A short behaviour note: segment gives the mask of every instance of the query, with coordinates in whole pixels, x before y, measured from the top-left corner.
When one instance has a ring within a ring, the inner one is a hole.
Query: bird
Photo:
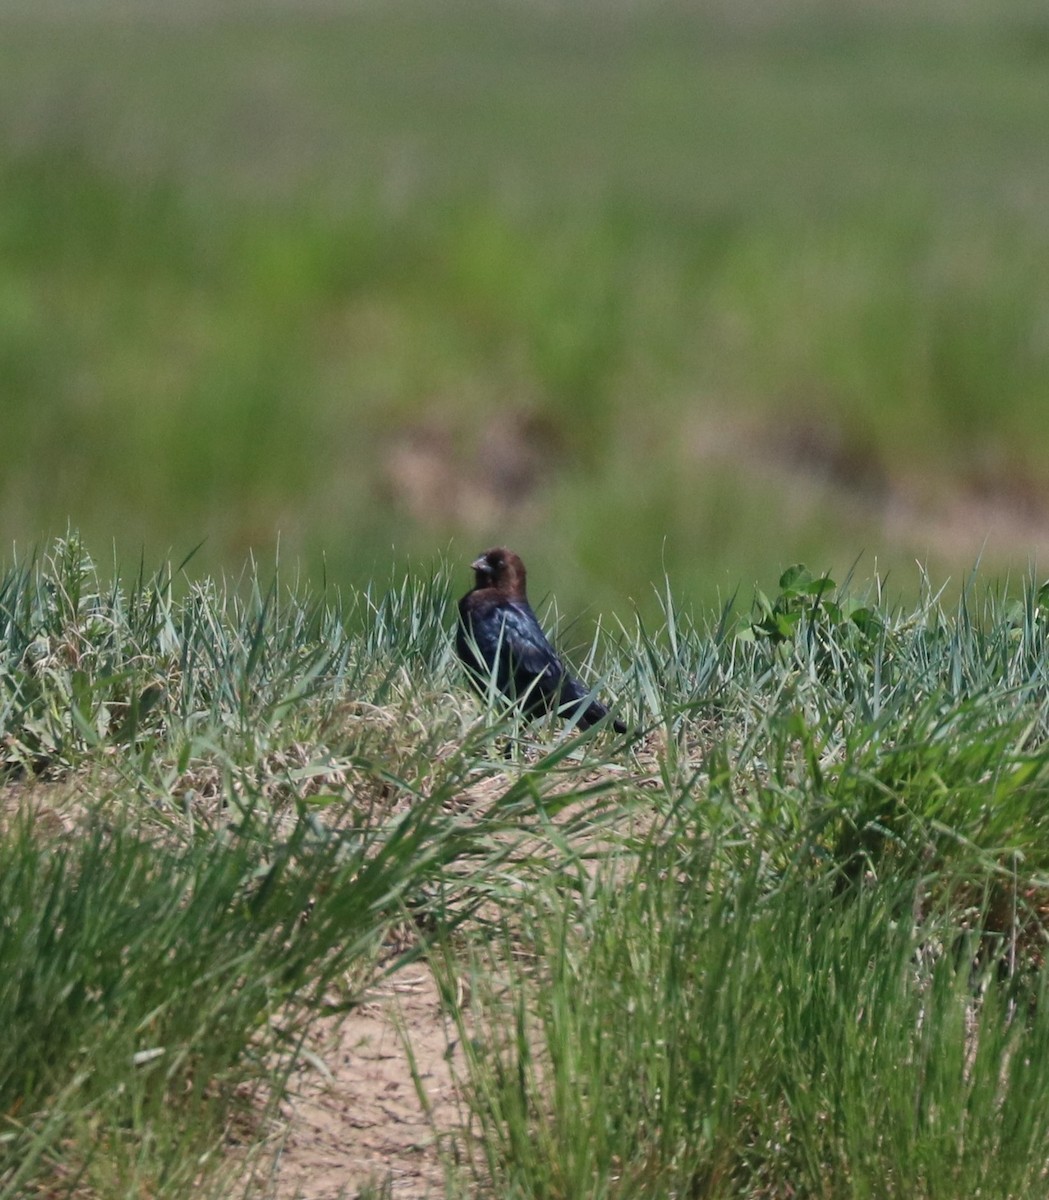
[[[525,566],[517,554],[504,547],[495,547],[483,553],[470,565],[475,574],[474,587],[459,601],[456,651],[475,687],[484,695],[491,679],[507,698],[520,706],[528,717],[537,717],[550,712],[576,720],[581,729],[588,729],[608,716],[608,708],[571,674],[544,633],[527,599]],[[614,718],[611,724],[616,733],[626,734],[626,725]]]

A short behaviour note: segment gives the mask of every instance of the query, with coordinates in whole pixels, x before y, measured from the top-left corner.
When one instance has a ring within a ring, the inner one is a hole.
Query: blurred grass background
[[[736,3],[296,0],[165,4],[148,0],[0,0],[0,541],[24,550],[74,524],[100,558],[112,542],[120,563],[201,547],[193,572],[280,556],[313,576],[359,583],[443,553],[464,564],[491,542],[509,542],[527,559],[536,590],[583,619],[652,605],[650,582],[669,571],[677,593],[707,605],[803,559],[818,570],[890,571],[891,590],[916,591],[919,558],[935,576],[960,578],[975,561],[1017,576],[1049,546],[1049,12],[1033,0]]]

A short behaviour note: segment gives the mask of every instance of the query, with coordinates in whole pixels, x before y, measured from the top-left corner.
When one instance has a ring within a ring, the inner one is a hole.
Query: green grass
[[[0,576],[0,701],[5,815],[0,847],[0,1019],[11,1033],[0,1061],[0,1197],[49,1192],[117,1197],[247,1193],[245,1160],[265,1179],[278,1101],[318,1017],[352,1009],[375,980],[422,956],[435,972],[461,1045],[462,1125],[438,1127],[450,1195],[547,1196],[1040,1196],[1046,1163],[1046,914],[1049,910],[1048,597],[1033,580],[1014,599],[974,578],[955,605],[930,591],[904,608],[794,568],[751,609],[700,622],[665,589],[658,619],[598,635],[582,668],[633,728],[627,738],[528,725],[473,696],[451,652],[452,587],[445,565],[341,596],[287,585],[254,567],[240,580],[186,580],[167,567],[105,577],[74,534]]]
[[[1044,1076],[1033,1065],[1047,1038],[1044,980],[1018,988],[979,958],[979,939],[938,912],[913,925],[914,890],[897,877],[844,899],[827,879],[796,871],[763,884],[760,860],[743,873],[715,866],[708,841],[675,832],[673,847],[642,856],[637,872],[611,869],[575,904],[548,892],[539,897],[526,936],[541,966],[516,968],[509,997],[492,995],[490,968],[475,967],[475,1009],[463,1027],[485,1030],[470,1041],[470,1098],[475,1117],[474,1163],[479,1183],[504,1196],[761,1196],[791,1194],[818,1196],[1036,1196],[1045,1168]]]
[[[29,546],[75,522],[97,547],[116,539],[121,557],[181,555],[204,536],[203,568],[235,570],[251,550],[284,558],[356,586],[451,544],[463,562],[489,543],[511,541],[571,612],[655,614],[648,583],[668,569],[679,592],[711,605],[745,579],[770,588],[783,566],[803,558],[844,571],[859,552],[910,601],[919,591],[913,558],[959,577],[985,548],[986,569],[1022,571],[1041,545],[1047,496],[1047,254],[1043,14],[1036,4],[923,5],[795,4],[744,17],[728,6],[642,5],[613,15],[588,3],[479,5],[225,6],[220,17],[195,7],[174,20],[157,5],[61,4],[0,10],[0,374],[9,454],[0,499],[0,536]]]

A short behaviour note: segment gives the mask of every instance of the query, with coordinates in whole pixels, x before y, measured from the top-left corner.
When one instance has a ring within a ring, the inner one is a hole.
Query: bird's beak
[[[475,571],[489,571],[490,569],[489,565],[486,559],[483,556],[476,559],[471,565],[471,569]]]

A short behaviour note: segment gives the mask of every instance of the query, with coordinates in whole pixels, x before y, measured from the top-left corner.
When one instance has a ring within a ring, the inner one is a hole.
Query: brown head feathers
[[[475,587],[479,589],[493,588],[510,598],[526,599],[526,573],[524,565],[520,557],[505,547],[495,547],[483,553],[471,565],[475,573]]]

